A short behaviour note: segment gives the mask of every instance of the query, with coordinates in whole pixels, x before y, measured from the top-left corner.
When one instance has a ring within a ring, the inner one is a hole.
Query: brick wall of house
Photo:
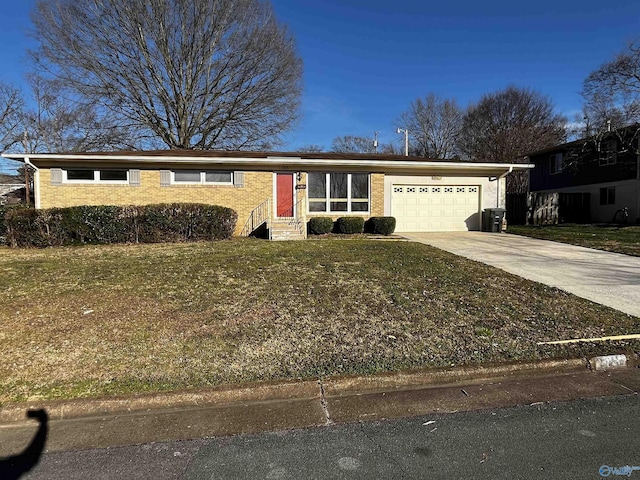
[[[236,226],[235,235],[239,234],[253,209],[268,198],[273,198],[273,172],[244,172],[244,187],[237,187],[230,185],[182,185],[160,186],[160,170],[141,170],[140,175],[140,186],[133,186],[126,184],[84,184],[80,183],[51,185],[51,169],[43,167],[40,170],[40,208],[65,207],[84,205],[141,205],[159,203],[190,202],[220,205],[234,209],[238,214],[238,222]],[[371,174],[371,192],[370,205],[371,213],[364,216],[382,216],[384,212],[384,174]],[[297,200],[306,199],[306,190],[297,190]],[[358,213],[332,214],[334,220],[341,216],[358,215]],[[299,183],[307,184],[307,175],[303,174]],[[308,218],[315,214],[307,214]],[[323,216],[328,214],[317,214]]]
[[[236,187],[232,185],[182,185],[160,186],[160,170],[142,170],[140,186],[104,184],[72,184],[52,185],[50,169],[40,168],[40,208],[65,207],[84,205],[137,205],[182,202],[212,204],[232,208],[239,214],[235,233],[239,234],[253,209],[262,202],[273,195],[273,177],[271,172],[244,172],[244,187]]]
[[[372,174],[371,177],[371,216],[384,216],[384,174]]]

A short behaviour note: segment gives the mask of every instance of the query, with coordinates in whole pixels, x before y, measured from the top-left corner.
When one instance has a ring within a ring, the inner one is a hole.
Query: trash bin
[[[502,208],[488,208],[483,211],[483,231],[488,232],[496,233],[500,233],[502,229],[502,225],[504,217],[506,210]]]

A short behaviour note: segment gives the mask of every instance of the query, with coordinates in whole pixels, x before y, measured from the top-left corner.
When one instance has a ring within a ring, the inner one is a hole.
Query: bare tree
[[[554,108],[550,99],[532,90],[511,86],[501,91],[484,95],[477,104],[470,106],[465,115],[458,145],[462,154],[473,161],[506,163],[523,161],[526,154],[563,142],[566,138],[566,118],[554,112]],[[507,188],[508,193],[523,193],[527,191],[527,172],[521,175],[513,174],[508,177]]]
[[[302,153],[313,153],[322,152],[324,151],[324,147],[320,145],[312,144],[308,144],[310,145],[305,145],[298,148],[297,149],[296,151]]]
[[[583,111],[583,132],[585,137],[596,135],[610,128],[615,129],[640,121],[640,45],[632,42],[611,61],[603,64],[586,78],[583,85],[582,95],[585,100]]]
[[[94,104],[75,101],[67,95],[57,82],[46,79],[36,74],[31,74],[26,77],[31,88],[32,100],[29,107],[24,109],[21,113],[22,148],[28,152],[51,152],[90,151],[124,149],[136,149],[144,139],[133,129],[121,124],[109,111],[105,111]]]
[[[4,83],[0,83],[0,152],[8,149],[20,141],[21,137],[21,117],[24,107],[24,99],[20,90],[11,85]]]
[[[150,131],[171,148],[264,149],[280,141],[280,134],[292,126],[298,116],[301,87],[302,62],[297,53],[294,39],[275,17],[270,2],[258,0],[39,0],[32,14],[34,40],[39,41],[39,48],[32,55],[37,65],[46,69],[66,87],[72,89],[90,104],[102,104],[133,125]]]
[[[458,157],[457,143],[463,121],[464,111],[460,108],[455,99],[444,99],[430,92],[424,100],[419,98],[412,102],[408,111],[400,115],[401,122],[411,132],[410,141],[410,151],[415,155],[431,158],[449,159]]]
[[[331,152],[348,153],[375,153],[374,140],[366,137],[349,135],[334,137],[331,148]]]

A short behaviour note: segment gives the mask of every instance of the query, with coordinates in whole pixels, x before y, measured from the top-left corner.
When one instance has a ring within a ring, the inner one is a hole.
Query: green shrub
[[[4,242],[7,232],[7,224],[5,220],[5,216],[7,212],[12,211],[18,209],[24,209],[28,208],[26,205],[19,204],[15,205],[0,205],[0,244]]]
[[[180,241],[217,240],[230,238],[233,234],[237,219],[237,213],[232,209],[220,206],[188,203],[175,203],[173,204],[164,204],[148,205],[141,211],[137,221],[139,226],[137,233],[138,242],[144,243],[171,242]]]
[[[365,232],[370,233],[381,235],[388,235],[392,234],[395,230],[396,226],[396,221],[395,217],[372,217],[365,223]]]
[[[307,227],[308,227],[308,233],[314,235],[319,235],[326,234],[330,233],[333,229],[333,221],[331,217],[313,217],[309,219]]]
[[[45,247],[62,243],[59,217],[52,212],[47,216],[43,215],[45,211],[40,211],[33,209],[11,209],[6,212],[5,216],[6,230],[5,243],[13,247]],[[50,221],[50,217],[55,217],[55,221]]]
[[[60,209],[62,219],[63,229],[74,243],[104,244],[133,242],[134,237],[131,233],[132,227],[121,214],[122,207],[114,206],[78,206]]]
[[[341,217],[337,219],[336,223],[336,227],[337,233],[344,234],[356,234],[364,232],[364,217]]]
[[[47,247],[82,243],[101,244],[134,242],[139,243],[171,242],[227,239],[233,235],[238,215],[234,210],[224,207],[199,204],[160,204],[143,206],[83,206],[42,210],[23,209],[7,211],[5,215],[6,231],[5,242],[12,247]]]

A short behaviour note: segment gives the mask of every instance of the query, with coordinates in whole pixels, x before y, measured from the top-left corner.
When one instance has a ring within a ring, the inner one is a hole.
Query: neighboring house
[[[168,150],[99,153],[45,154],[3,154],[8,158],[25,162],[34,168],[34,191],[36,208],[64,207],[80,205],[113,205],[191,202],[221,205],[235,209],[239,215],[235,235],[247,235],[266,222],[275,238],[306,236],[306,220],[313,216],[363,216],[394,216],[397,220],[396,232],[480,230],[483,208],[504,206],[506,175],[514,170],[532,167],[520,164],[495,164],[454,161],[428,161],[422,158],[392,155]]]
[[[19,177],[12,175],[0,174],[0,205],[19,203],[24,196],[25,184],[20,181]]]
[[[631,223],[640,217],[640,125],[633,125],[613,131],[549,148],[530,154],[529,161],[536,166],[530,172],[530,192],[590,193],[590,210],[591,222],[612,222],[616,213],[622,208],[627,207]],[[620,219],[619,212],[616,220]]]

